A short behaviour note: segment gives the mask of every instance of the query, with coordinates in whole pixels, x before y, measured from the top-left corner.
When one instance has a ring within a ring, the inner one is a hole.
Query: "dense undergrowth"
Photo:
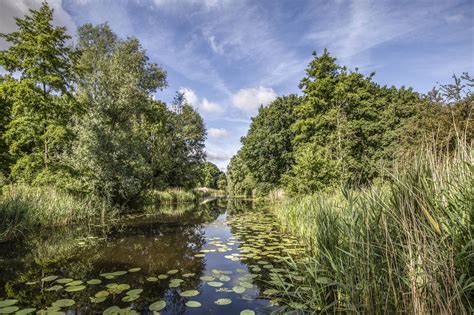
[[[311,248],[306,258],[299,261],[288,261],[288,269],[302,271],[306,275],[302,283],[289,283],[278,279],[274,279],[284,293],[283,297],[291,307],[301,308],[310,312],[319,311],[330,312],[345,311],[374,314],[393,313],[426,314],[467,314],[472,310],[474,297],[474,162],[472,146],[462,145],[456,150],[455,154],[448,157],[431,152],[413,157],[412,162],[393,174],[390,182],[383,183],[358,191],[342,190],[334,193],[316,194],[286,199],[280,197],[280,202],[273,205],[274,211],[287,230],[295,234]]]

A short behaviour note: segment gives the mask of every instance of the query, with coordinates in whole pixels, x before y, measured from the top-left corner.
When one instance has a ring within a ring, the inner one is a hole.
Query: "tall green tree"
[[[2,96],[10,105],[10,119],[6,125],[3,137],[8,147],[8,151],[13,159],[11,169],[11,176],[16,179],[31,182],[37,177],[39,173],[55,167],[63,150],[63,145],[69,135],[68,122],[75,110],[73,103],[68,98],[73,69],[73,52],[66,42],[70,38],[64,27],[53,26],[53,10],[44,2],[38,10],[30,10],[30,14],[22,18],[16,18],[17,31],[7,34],[0,34],[9,44],[8,48],[0,52],[0,64],[9,74],[2,81]]]
[[[134,38],[119,40],[107,24],[96,26],[87,24],[78,29],[79,39],[77,48],[81,56],[78,62],[80,71],[77,79],[78,91],[77,96],[84,110],[78,118],[74,129],[78,134],[70,160],[74,170],[83,176],[77,185],[84,185],[80,189],[91,190],[116,202],[126,202],[138,196],[149,184],[153,173],[149,161],[148,130],[142,128],[149,120],[149,115],[157,106],[150,94],[166,86],[166,73],[156,64],[150,63],[138,40]]]
[[[256,188],[263,193],[267,193],[272,189],[281,186],[283,177],[291,168],[293,161],[293,151],[292,142],[295,134],[291,131],[291,127],[295,120],[294,109],[300,104],[301,98],[295,95],[278,97],[266,107],[261,107],[257,115],[253,118],[248,132],[246,136],[242,138],[242,157],[252,174],[257,186]]]

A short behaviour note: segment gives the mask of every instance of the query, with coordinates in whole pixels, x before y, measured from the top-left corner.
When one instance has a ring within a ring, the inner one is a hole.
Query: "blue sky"
[[[298,85],[313,51],[321,52],[325,47],[343,64],[366,73],[376,72],[375,81],[383,85],[412,86],[416,91],[427,92],[437,83],[449,82],[451,74],[474,70],[474,0],[414,1],[352,0],[316,1],[291,0],[287,1],[228,0],[51,0],[50,4],[56,9],[58,24],[64,24],[72,31],[77,26],[87,23],[99,24],[107,21],[120,37],[134,36],[139,39],[152,61],[158,63],[168,72],[169,88],[155,94],[158,98],[170,103],[176,91],[181,90],[204,117],[208,130],[207,150],[209,159],[224,170],[229,159],[240,148],[240,137],[246,134],[251,117],[255,114],[260,104],[266,105],[278,95],[299,92]],[[39,0],[2,0],[0,4],[0,32],[8,31],[13,25],[13,15],[23,15],[28,7],[38,7]]]

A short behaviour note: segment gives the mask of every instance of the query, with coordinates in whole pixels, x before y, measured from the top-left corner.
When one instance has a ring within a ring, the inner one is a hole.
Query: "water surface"
[[[99,227],[74,227],[63,230],[44,231],[17,242],[0,244],[0,301],[7,299],[19,300],[7,310],[34,308],[47,314],[100,314],[104,312],[113,314],[120,308],[122,313],[156,314],[158,309],[160,314],[239,314],[246,309],[248,314],[267,314],[278,310],[278,300],[270,298],[272,289],[269,279],[283,275],[282,261],[285,257],[298,255],[303,249],[294,239],[281,233],[273,217],[266,210],[254,208],[252,204],[231,199],[211,201],[201,205],[186,205],[168,210],[166,214],[130,215],[113,224]]]

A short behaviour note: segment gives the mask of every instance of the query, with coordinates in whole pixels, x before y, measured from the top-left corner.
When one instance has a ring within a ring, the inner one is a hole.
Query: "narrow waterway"
[[[167,214],[130,215],[107,227],[73,227],[58,231],[45,231],[15,243],[0,244],[0,306],[14,312],[25,309],[25,314],[35,309],[34,313],[44,309],[44,314],[103,314],[133,313],[148,314],[244,314],[267,314],[278,309],[278,300],[270,298],[274,292],[271,280],[287,277],[282,267],[282,262],[286,257],[298,255],[303,249],[294,238],[282,234],[270,213],[248,202],[221,199],[198,205],[183,205],[176,209],[160,209]]]

